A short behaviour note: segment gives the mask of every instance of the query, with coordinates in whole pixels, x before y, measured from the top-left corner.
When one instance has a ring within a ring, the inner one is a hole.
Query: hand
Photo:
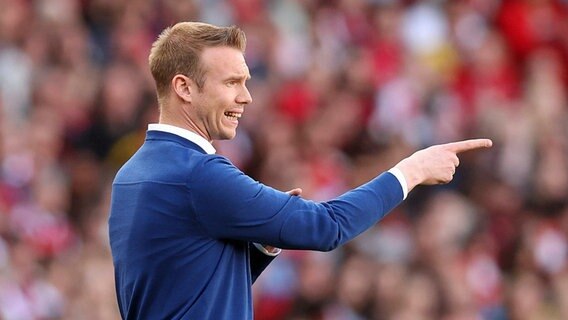
[[[418,151],[398,163],[395,167],[402,171],[408,184],[408,191],[412,190],[416,185],[422,184],[426,185],[443,184],[451,181],[456,170],[459,165],[459,159],[457,155],[462,152],[482,148],[488,148],[492,146],[492,141],[488,139],[473,139],[468,140],[438,145],[432,146]]]
[[[272,246],[266,245],[262,245],[262,247],[264,247],[269,253],[274,254],[279,253],[277,252],[281,249]]]

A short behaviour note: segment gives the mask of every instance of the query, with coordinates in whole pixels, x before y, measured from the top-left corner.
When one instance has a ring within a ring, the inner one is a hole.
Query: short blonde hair
[[[194,81],[200,89],[204,87],[206,71],[200,63],[200,57],[202,50],[208,47],[225,46],[236,48],[244,53],[246,46],[246,38],[244,32],[236,26],[226,27],[220,27],[209,24],[197,22],[180,22],[171,27],[164,29],[152,46],[149,58],[149,64],[152,75],[155,80],[159,104],[167,96],[173,77],[178,74],[182,74],[188,77]]]

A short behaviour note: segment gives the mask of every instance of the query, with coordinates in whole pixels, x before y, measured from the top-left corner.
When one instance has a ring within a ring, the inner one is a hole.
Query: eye
[[[227,82],[227,86],[232,87],[238,84],[238,81],[234,80],[229,81]]]

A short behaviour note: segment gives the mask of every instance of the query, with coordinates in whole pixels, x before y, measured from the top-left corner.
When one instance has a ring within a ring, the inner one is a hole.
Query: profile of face
[[[251,96],[246,86],[246,81],[251,77],[242,52],[235,48],[222,46],[220,47],[211,47],[204,49],[201,55],[201,63],[205,70],[205,79],[204,86],[200,89],[192,82],[190,90],[191,102],[188,108],[188,116],[203,136],[209,141],[216,140],[231,139],[235,137],[238,124],[246,105],[252,102]]]

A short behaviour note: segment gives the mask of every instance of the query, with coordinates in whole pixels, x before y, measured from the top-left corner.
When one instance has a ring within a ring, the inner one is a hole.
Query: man
[[[183,22],[165,30],[154,43],[149,58],[150,68],[156,83],[160,112],[159,124],[150,124],[145,142],[137,152],[118,172],[113,184],[109,225],[119,307],[124,319],[253,319],[251,285],[282,248],[329,251],[350,240],[373,225],[403,200],[416,185],[446,183],[450,181],[459,163],[457,152],[491,146],[491,140],[479,139],[434,146],[417,152],[365,184],[331,201],[318,203],[297,197],[302,190],[295,189],[287,193],[278,191],[253,180],[233,166],[226,158],[216,155],[211,140],[232,139],[245,108],[252,100],[245,84],[250,75],[244,59],[245,34],[236,27],[223,28],[201,23]]]

